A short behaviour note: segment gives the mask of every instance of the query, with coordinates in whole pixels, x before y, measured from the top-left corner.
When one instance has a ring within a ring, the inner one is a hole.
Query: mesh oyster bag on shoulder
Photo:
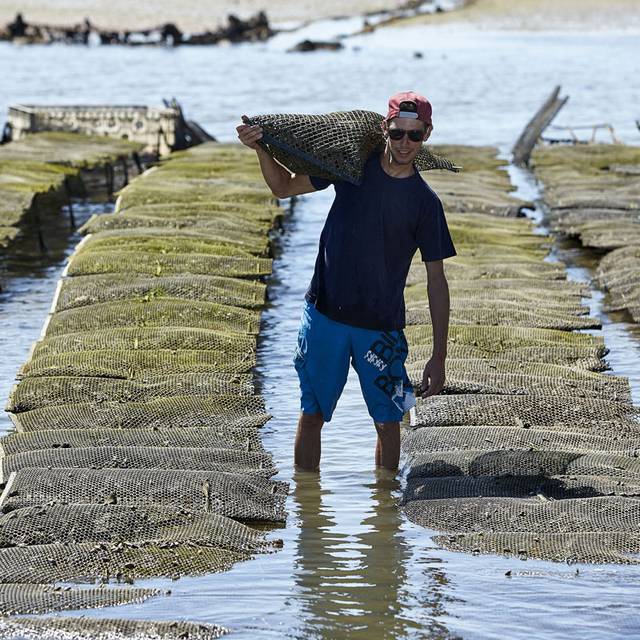
[[[297,114],[274,114],[253,116],[245,119],[245,124],[261,126],[263,130],[262,144],[271,155],[293,172],[330,179],[344,180],[356,184],[360,184],[365,163],[371,154],[384,148],[384,139],[380,125],[385,118],[376,112],[361,110],[354,110],[317,115]],[[423,145],[414,162],[418,170],[443,169],[456,172],[460,169],[450,161],[435,155]]]

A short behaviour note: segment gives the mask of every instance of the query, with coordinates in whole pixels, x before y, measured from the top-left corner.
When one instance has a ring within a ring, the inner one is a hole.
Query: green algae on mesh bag
[[[171,254],[209,254],[213,255],[242,257],[246,259],[252,259],[251,254],[236,246],[218,242],[205,236],[184,236],[166,231],[162,234],[146,234],[140,233],[115,236],[108,236],[102,235],[90,238],[76,250],[76,255],[88,250],[92,253],[102,251],[117,252],[132,251],[144,253]]]
[[[251,279],[212,275],[194,274],[157,275],[157,273],[127,273],[80,275],[65,279],[60,287],[55,307],[56,312],[71,308],[118,300],[126,300],[148,303],[164,301],[168,311],[172,298],[185,312],[185,321],[176,316],[175,327],[190,326],[187,321],[189,313],[187,301],[219,304],[250,309],[259,308],[264,304],[266,287],[264,283]],[[212,319],[221,314],[214,308],[210,310]],[[137,321],[130,324],[143,325],[146,323]],[[197,313],[197,307],[192,310]],[[231,311],[228,317],[233,317]]]
[[[257,334],[259,330],[259,313],[257,309],[262,306],[264,300],[258,299],[246,308],[213,302],[165,297],[157,298],[150,294],[153,289],[146,288],[144,295],[137,294],[133,299],[117,299],[62,311],[51,316],[46,329],[46,337],[51,336],[100,329],[106,326],[117,327],[186,327],[208,329],[219,331],[242,332]]]
[[[256,353],[256,336],[238,331],[219,331],[208,329],[181,327],[142,327],[126,326],[122,327],[103,328],[45,337],[36,343],[30,355],[29,360],[36,357],[67,353],[108,349],[117,350],[144,350],[163,349],[180,350],[184,349],[195,350],[211,350],[216,352],[241,356]]]
[[[16,414],[50,405],[60,405],[84,402],[142,402],[167,397],[182,395],[209,397],[222,394],[227,395],[249,396],[255,393],[250,374],[243,373],[231,375],[225,373],[207,374],[197,374],[181,373],[167,374],[149,371],[135,379],[113,378],[103,378],[95,376],[48,376],[27,378],[15,385],[4,409]],[[1,440],[0,449],[7,450]]]
[[[60,165],[68,165],[77,169],[92,168],[108,162],[112,162],[142,150],[143,144],[122,139],[111,138],[104,136],[96,136],[77,133],[49,131],[29,134],[19,140],[0,147],[0,160],[43,161]]]
[[[155,276],[190,274],[215,275],[240,278],[256,278],[271,274],[271,259],[248,256],[225,255],[206,253],[181,253],[173,254],[166,252],[106,251],[88,251],[77,252],[71,259],[67,269],[68,276],[115,273],[140,274]]]
[[[163,349],[155,349],[130,351],[109,349],[90,351],[59,353],[52,356],[36,356],[23,365],[17,375],[18,379],[35,376],[97,376],[128,379],[133,379],[144,372],[155,371],[164,371],[174,373],[242,373],[250,371],[255,365],[255,353],[233,354],[225,354],[211,350]]]

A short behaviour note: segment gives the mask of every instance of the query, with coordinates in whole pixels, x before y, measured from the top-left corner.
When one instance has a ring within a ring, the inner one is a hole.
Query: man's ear
[[[382,130],[382,134],[385,138],[386,139],[389,134],[389,126],[386,120],[384,120],[380,123],[380,127]]]
[[[424,135],[423,137],[423,141],[426,142],[429,138],[433,130],[433,125],[430,124],[426,126]]]

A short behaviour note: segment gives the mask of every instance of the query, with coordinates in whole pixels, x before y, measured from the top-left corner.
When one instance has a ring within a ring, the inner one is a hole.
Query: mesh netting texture
[[[15,413],[39,408],[44,406],[70,404],[84,402],[140,402],[179,395],[210,397],[220,395],[237,395],[242,396],[254,394],[254,387],[249,374],[239,374],[235,376],[224,374],[149,374],[145,372],[140,380],[76,376],[49,376],[26,378],[12,390],[6,409]]]
[[[547,533],[543,534],[502,532],[498,533],[477,533],[435,536],[434,540],[449,550],[470,552],[474,554],[488,553],[537,559],[550,559],[558,562],[575,563],[596,563],[639,564],[640,544],[636,533],[598,531],[594,532],[557,534]]]
[[[210,329],[201,329],[186,327],[168,327],[164,328],[154,327],[136,326],[93,330],[68,333],[47,337],[35,343],[31,356],[36,357],[68,352],[106,350],[122,351],[159,349],[182,350],[212,350],[238,357],[256,350],[256,336],[234,331],[218,331]]]
[[[64,544],[58,543],[0,549],[0,580],[7,581],[13,575],[16,581],[38,584],[52,580],[58,582],[75,580],[92,584],[96,582],[113,580],[127,582],[140,578],[177,578],[183,575],[199,575],[229,570],[235,562],[249,558],[249,556],[224,549],[192,545],[174,544],[166,541],[159,545],[134,546],[101,542],[97,544],[85,542]]]
[[[248,308],[260,308],[264,302],[265,288],[261,283],[232,278],[200,274],[178,275],[173,276],[157,275],[149,277],[135,273],[130,275],[119,273],[106,275],[81,276],[64,280],[56,302],[56,311],[120,300],[136,300],[141,302],[166,298],[218,303],[222,305],[238,306]]]
[[[285,518],[284,503],[288,488],[285,483],[268,480],[262,477],[219,472],[151,469],[63,469],[25,468],[10,476],[1,505],[3,511],[58,502],[62,504],[119,504],[143,508],[149,504],[168,508],[209,511],[232,518],[248,521],[264,520],[271,522],[283,522]]]
[[[640,195],[636,170],[629,170],[640,165],[640,151],[637,147],[619,144],[589,144],[538,148],[532,159],[538,176],[545,186],[545,201],[550,206],[550,225],[560,233],[578,238],[583,246],[609,252],[602,258],[597,273],[597,282],[608,291],[607,309],[612,310],[626,309],[634,322],[640,322],[640,218],[637,211]]]
[[[153,506],[138,507],[114,504],[104,505],[74,504],[62,505],[55,504],[15,510],[0,516],[0,547],[52,544],[57,542],[70,543],[76,542],[149,543],[157,544],[167,542],[193,543],[250,553],[274,550],[282,545],[281,541],[265,539],[263,534],[245,525],[211,511],[190,511],[183,509],[177,510]]]
[[[124,327],[139,327],[194,328],[233,333],[242,332],[257,334],[259,330],[259,312],[254,309],[247,309],[213,302],[185,300],[175,298],[119,300],[88,305],[86,307],[74,308],[54,314],[49,318],[46,337],[103,329],[107,327],[115,328]]]
[[[581,298],[588,294],[583,285],[567,282],[564,265],[545,261],[549,238],[535,234],[529,220],[496,218],[495,211],[460,213],[472,194],[509,189],[509,182],[496,177],[503,171],[482,157],[459,154],[467,171],[456,177],[435,175],[429,181],[437,191],[440,184],[458,213],[448,216],[458,255],[444,265],[452,296],[445,394],[418,401],[411,417],[412,428],[403,430],[403,450],[407,460],[407,484],[404,492],[405,512],[411,520],[430,529],[449,532],[434,539],[448,549],[476,553],[493,553],[568,562],[637,563],[640,492],[640,413],[632,404],[628,379],[599,373],[607,368],[603,338],[573,331],[599,327],[599,319],[589,317]],[[421,382],[424,365],[431,355],[433,339],[424,265],[413,262],[406,291],[409,348],[408,371],[414,385]],[[638,247],[626,247],[627,255],[604,257],[598,274],[612,293],[611,306],[622,307],[621,295],[631,308]],[[551,167],[543,153],[542,175],[550,178],[555,223],[566,231],[579,223],[580,206],[559,169],[560,162]],[[587,172],[594,172],[589,153],[574,147]],[[605,235],[605,225],[598,229],[600,239]],[[596,231],[581,225],[578,232]],[[605,219],[592,212],[590,219]]]
[[[152,597],[162,594],[160,590],[136,588],[111,588],[103,586],[96,588],[87,588],[83,589],[48,585],[0,583],[0,614],[4,616],[18,614],[33,614],[48,613],[54,611],[71,610],[112,606],[131,603],[140,603]]]
[[[50,602],[50,610],[103,606],[142,600],[156,591],[98,589],[63,591],[56,606],[54,582],[129,582],[143,578],[171,578],[225,571],[256,553],[276,551],[282,543],[243,523],[284,523],[287,484],[269,479],[278,471],[261,445],[260,428],[269,418],[262,398],[255,390],[253,378],[261,310],[266,302],[266,278],[271,272],[269,234],[283,215],[262,181],[255,155],[237,145],[210,144],[175,155],[134,180],[119,195],[116,214],[93,218],[81,229],[86,236],[73,254],[61,280],[40,340],[35,344],[6,405],[18,432],[0,439],[0,480],[6,484],[0,502],[0,583],[23,583],[25,588],[7,592],[7,610],[36,614]],[[87,632],[93,637],[130,637],[219,637],[220,627],[128,621],[73,622],[61,620],[57,634]],[[24,622],[36,637],[43,637],[37,623]]]
[[[141,402],[87,402],[44,407],[12,415],[12,420],[19,431],[30,431],[64,429],[161,429],[204,426],[209,427],[227,427],[234,428],[263,425],[269,417],[265,410],[263,399],[259,396],[220,395],[200,398],[193,396],[176,396]]]
[[[6,637],[13,637],[31,640],[77,640],[81,638],[90,638],[94,640],[123,640],[131,638],[149,640],[213,640],[221,637],[227,633],[226,629],[217,625],[176,621],[157,621],[122,619],[90,618],[86,617],[78,618],[24,618],[0,621],[0,631]]]
[[[448,362],[447,378],[444,389],[445,393],[468,394],[472,393],[495,394],[551,395],[607,399],[630,402],[631,392],[628,379],[609,376],[598,376],[588,371],[536,362],[532,363],[504,360],[488,359],[480,360],[451,358]],[[410,379],[415,386],[419,385],[422,379],[424,361],[408,364],[407,371]],[[482,366],[475,366],[478,361]]]
[[[361,182],[364,165],[371,154],[384,148],[384,141],[381,124],[385,117],[374,112],[358,110],[319,115],[289,114],[258,115],[245,120],[247,124],[260,126],[263,130],[262,144],[274,157],[294,173],[344,180],[357,184]],[[415,164],[421,170],[442,169],[456,172],[459,168],[449,161],[434,154],[424,146],[416,157]]]
[[[0,481],[5,482],[11,472],[30,467],[51,468],[90,468],[94,469],[111,468],[152,469],[185,469],[222,471],[269,477],[276,473],[269,455],[261,452],[250,452],[234,449],[218,449],[206,447],[181,447],[177,448],[132,445],[119,447],[111,446],[44,449],[7,455],[0,459]]]
[[[223,256],[204,254],[187,254],[169,255],[164,253],[152,254],[135,251],[128,252],[112,250],[100,251],[92,251],[86,249],[71,259],[67,272],[68,276],[114,273],[161,275],[184,274],[224,275],[234,277],[254,277],[268,275],[271,271],[271,260],[250,257],[234,256]]]
[[[462,533],[497,533],[507,531],[511,532],[557,534],[582,532],[607,531],[632,533],[637,531],[640,514],[640,500],[613,496],[580,499],[544,500],[536,497],[516,499],[500,497],[457,498],[453,500],[433,500],[428,512],[416,509],[416,516],[422,519],[421,524],[432,529],[454,529]],[[407,511],[415,507],[409,503]]]
[[[90,376],[116,378],[134,378],[147,372],[190,373],[225,373],[236,374],[250,371],[255,364],[255,355],[252,351],[239,354],[226,354],[222,351],[204,350],[141,349],[132,351],[102,350],[63,353],[33,358],[20,369],[18,378],[46,376]]]
[[[235,428],[225,425],[220,427],[199,427],[175,429],[63,429],[48,431],[35,431],[9,434],[0,441],[0,452],[5,455],[45,449],[74,448],[142,446],[178,448],[183,447],[234,449],[246,451],[262,451],[259,430],[253,427]]]

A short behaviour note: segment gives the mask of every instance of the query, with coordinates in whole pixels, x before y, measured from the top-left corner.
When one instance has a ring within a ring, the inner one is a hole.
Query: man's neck
[[[390,176],[396,178],[402,178],[414,176],[415,170],[413,163],[406,165],[395,162],[389,150],[385,148],[380,157],[380,163],[384,171]]]

